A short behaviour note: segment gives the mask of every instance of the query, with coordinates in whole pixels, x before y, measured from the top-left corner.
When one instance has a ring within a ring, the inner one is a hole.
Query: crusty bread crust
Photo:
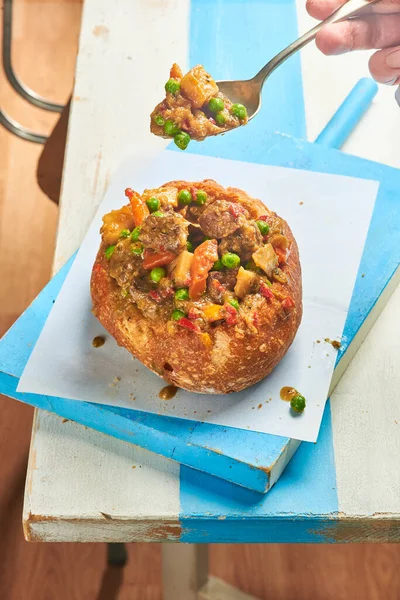
[[[101,244],[92,272],[91,287],[94,314],[119,345],[124,347],[150,369],[170,384],[194,392],[212,394],[224,394],[240,391],[256,383],[267,376],[281,360],[292,343],[302,318],[302,294],[301,269],[297,244],[289,227],[285,222],[285,235],[291,244],[291,251],[283,270],[287,277],[287,284],[274,284],[274,287],[293,299],[296,307],[283,319],[281,302],[277,299],[260,302],[252,331],[248,327],[230,326],[224,323],[209,331],[212,344],[205,343],[202,335],[178,326],[172,322],[153,321],[145,318],[140,310],[128,299],[121,296],[121,290],[109,273],[109,263],[105,257],[106,244]],[[250,199],[254,210],[260,214],[267,212],[260,200],[251,199],[241,191],[221,188],[226,198],[227,191],[247,206]],[[178,182],[167,184],[176,186]]]

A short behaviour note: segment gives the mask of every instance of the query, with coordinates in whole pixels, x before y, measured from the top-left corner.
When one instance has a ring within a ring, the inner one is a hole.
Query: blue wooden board
[[[38,407],[53,411],[66,418],[80,422],[93,428],[146,448],[189,466],[259,492],[269,490],[271,469],[286,447],[290,451],[291,440],[284,438],[144,413],[140,412],[29,394],[18,394],[15,390],[22,371],[70,266],[70,262],[56,276],[0,342],[0,392]],[[256,140],[257,130],[253,130],[254,147],[259,148],[259,156],[244,143],[243,151],[251,152],[253,161],[271,164],[353,176],[381,181],[376,205],[345,328],[345,339],[337,360],[342,358],[351,341],[368,316],[374,305],[400,263],[400,205],[399,200],[400,174],[398,170],[279,134],[260,134],[262,139]],[[233,144],[231,158],[238,158]]]

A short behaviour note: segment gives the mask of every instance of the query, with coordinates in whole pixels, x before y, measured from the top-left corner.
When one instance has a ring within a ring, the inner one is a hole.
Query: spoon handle
[[[263,83],[268,76],[283,62],[314,39],[319,31],[327,24],[335,23],[346,19],[353,16],[359,11],[364,8],[379,1],[380,0],[348,0],[345,4],[338,9],[331,15],[284,49],[265,65],[254,78],[254,81]]]

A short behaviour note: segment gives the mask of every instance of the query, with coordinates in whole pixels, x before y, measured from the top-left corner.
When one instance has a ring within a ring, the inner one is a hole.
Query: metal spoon
[[[249,120],[253,118],[259,111],[261,107],[261,94],[262,88],[265,82],[275,69],[296,52],[313,40],[324,25],[341,21],[353,16],[364,8],[379,1],[380,0],[349,0],[330,16],[283,50],[267,63],[252,79],[236,81],[219,81],[217,84],[221,92],[229,98],[233,103],[241,103],[246,107]]]

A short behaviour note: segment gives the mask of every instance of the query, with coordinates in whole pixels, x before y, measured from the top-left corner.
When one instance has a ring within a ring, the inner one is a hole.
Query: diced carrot
[[[207,321],[212,322],[223,319],[224,317],[225,311],[223,306],[216,304],[209,304],[204,308],[203,312],[204,316]]]
[[[275,247],[274,250],[278,257],[278,264],[286,264],[287,253],[285,249],[279,247]]]
[[[168,265],[176,258],[176,254],[168,251],[160,252],[155,252],[151,250],[147,249],[144,252],[144,258],[143,267],[149,271],[155,267]]]
[[[205,291],[208,274],[214,264],[218,259],[218,245],[216,240],[207,240],[195,249],[191,269],[191,282],[189,288],[189,295],[192,300],[198,300]]]
[[[182,78],[183,74],[183,73],[180,67],[175,63],[174,63],[171,68],[170,71],[170,78],[177,79],[175,80],[179,80]]]
[[[129,199],[131,205],[134,222],[136,227],[142,224],[142,223],[147,216],[149,216],[149,210],[146,204],[142,200],[140,195],[136,192],[130,188],[125,189],[125,194]]]

